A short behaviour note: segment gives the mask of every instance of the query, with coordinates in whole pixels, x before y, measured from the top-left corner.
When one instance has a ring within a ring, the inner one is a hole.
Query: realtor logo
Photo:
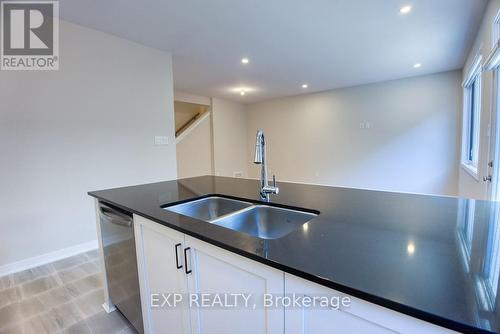
[[[1,14],[0,18],[1,22],[1,47],[0,54],[1,70],[57,70],[59,66],[59,12],[58,1],[3,1],[1,4]]]

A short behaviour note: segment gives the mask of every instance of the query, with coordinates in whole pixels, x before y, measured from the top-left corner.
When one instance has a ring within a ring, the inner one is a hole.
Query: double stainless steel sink
[[[183,215],[201,220],[243,233],[248,234],[263,239],[275,239],[280,238],[290,233],[309,221],[318,214],[308,212],[271,206],[263,204],[256,204],[242,200],[237,200],[216,196],[211,196],[172,206],[166,207],[163,209]]]

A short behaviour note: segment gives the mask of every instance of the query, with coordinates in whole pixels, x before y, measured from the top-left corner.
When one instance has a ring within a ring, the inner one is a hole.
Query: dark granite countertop
[[[320,214],[308,223],[306,228],[301,228],[279,239],[264,240],[164,210],[162,206],[214,194],[260,201],[258,180],[204,176],[193,178],[91,192],[92,196],[218,246],[284,271],[351,295],[432,323],[464,333],[500,333],[500,288],[497,283],[500,267],[500,223],[497,218],[499,209],[499,203],[447,197],[428,196],[289,183],[280,183],[280,193],[271,197],[272,204],[318,210]]]

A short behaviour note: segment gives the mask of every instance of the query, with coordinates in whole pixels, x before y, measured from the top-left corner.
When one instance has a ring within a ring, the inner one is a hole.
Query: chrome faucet
[[[279,189],[276,185],[276,178],[273,174],[273,186],[269,185],[268,180],[267,162],[266,155],[266,145],[264,133],[262,130],[258,130],[256,136],[256,143],[254,163],[261,165],[261,178],[260,180],[261,184],[260,195],[262,199],[269,202],[270,198],[270,194],[279,194]]]

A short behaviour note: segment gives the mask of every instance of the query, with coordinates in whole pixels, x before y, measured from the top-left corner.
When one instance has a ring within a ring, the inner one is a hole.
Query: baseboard
[[[13,273],[29,269],[49,263],[72,256],[92,250],[99,248],[97,240],[88,242],[44,254],[4,265],[0,266],[0,277]]]

